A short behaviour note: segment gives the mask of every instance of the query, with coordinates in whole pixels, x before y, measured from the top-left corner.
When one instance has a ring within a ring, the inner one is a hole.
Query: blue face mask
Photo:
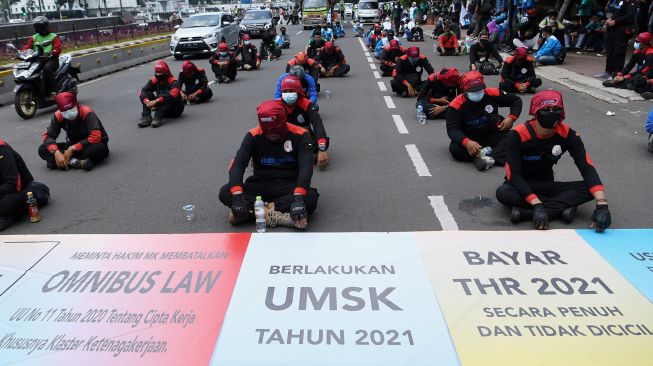
[[[473,102],[480,102],[484,95],[484,90],[480,90],[480,91],[471,92],[467,92],[466,94],[468,99]]]
[[[224,57],[225,56],[227,56],[227,52],[220,52],[220,55]]]
[[[635,42],[634,44],[634,48],[635,50],[639,50],[641,46],[639,42]]]
[[[297,103],[298,99],[298,94],[293,92],[288,92],[290,93],[282,93],[282,98],[285,103],[289,105],[293,105]]]

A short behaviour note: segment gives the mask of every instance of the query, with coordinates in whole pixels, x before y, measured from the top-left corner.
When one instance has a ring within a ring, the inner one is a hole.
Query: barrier
[[[0,240],[0,363],[23,362],[27,364],[230,365],[576,365],[653,365],[653,310],[651,280],[653,276],[653,230],[610,230],[603,234],[580,230],[537,232],[302,233],[147,235],[73,235],[3,236]]]

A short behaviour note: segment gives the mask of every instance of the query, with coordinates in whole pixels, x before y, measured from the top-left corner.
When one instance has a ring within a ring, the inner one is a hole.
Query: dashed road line
[[[373,63],[369,64],[369,65],[372,70],[376,70],[377,69],[376,64]]]
[[[379,86],[380,91],[384,92],[387,91],[387,87],[386,87],[384,82],[382,81],[378,81],[380,82],[376,82],[378,83],[378,88]]]
[[[365,53],[367,51],[367,47],[366,46],[362,40],[361,38],[357,38],[361,47]]]
[[[430,177],[432,176],[427,166],[417,148],[415,144],[410,144],[405,146],[406,149],[412,161],[417,173],[421,177]]]
[[[374,62],[372,58],[372,57],[367,56],[366,59],[367,57],[367,61],[368,63],[372,63]]]
[[[393,119],[397,129],[400,134],[409,134],[409,132],[406,127],[400,115],[392,115],[392,117]]]
[[[381,76],[379,72],[377,71],[373,71],[374,75],[376,79],[381,79]]]
[[[444,200],[443,196],[428,196],[430,203],[439,222],[443,230],[450,231],[455,231],[459,230],[458,226],[456,222],[448,208]]]
[[[301,30],[295,34],[298,35],[302,33],[303,31],[304,30]]]
[[[384,96],[384,99],[386,104],[389,109],[395,109],[396,107],[393,101],[391,96]]]

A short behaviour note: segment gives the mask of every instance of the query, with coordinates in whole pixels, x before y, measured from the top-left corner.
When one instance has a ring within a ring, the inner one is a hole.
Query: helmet
[[[37,16],[33,21],[33,25],[36,32],[42,35],[49,33],[49,20],[44,16]]]
[[[75,94],[70,92],[64,92],[57,94],[55,98],[55,102],[59,111],[65,111],[77,106],[78,102]]]
[[[298,52],[295,56],[296,62],[299,64],[305,64],[307,61],[307,54],[304,52]]]
[[[302,79],[304,77],[305,73],[305,71],[303,67],[299,65],[294,65],[290,67],[289,74],[297,77],[300,79]]]
[[[467,92],[472,91],[470,92],[478,91],[482,90],[486,88],[484,81],[484,78],[482,74],[476,71],[471,71],[466,73],[461,77],[460,82],[460,86],[463,92]]]
[[[169,67],[165,61],[159,61],[155,62],[154,68],[155,74],[157,74],[170,75],[170,71]]]

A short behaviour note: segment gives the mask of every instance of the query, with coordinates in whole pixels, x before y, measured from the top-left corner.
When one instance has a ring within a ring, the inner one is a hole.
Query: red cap
[[[528,49],[525,47],[520,47],[516,49],[515,53],[515,57],[520,60],[527,58],[528,54]]]
[[[414,58],[419,57],[420,53],[420,51],[418,47],[416,46],[413,46],[409,47],[406,53],[408,57]]]
[[[460,80],[460,74],[457,68],[452,67],[450,68],[443,68],[436,76],[437,80],[439,80],[445,85],[449,87],[453,87],[457,86]]]
[[[389,46],[391,49],[395,49],[399,48],[399,43],[397,39],[393,39],[389,41]]]
[[[560,92],[553,90],[547,90],[536,93],[532,98],[529,113],[530,115],[535,116],[539,110],[547,107],[556,106],[562,108],[562,118],[566,117],[565,116],[564,107],[562,96]]]
[[[78,102],[77,101],[76,95],[70,92],[63,92],[56,95],[55,100],[57,107],[58,111],[65,111],[77,106]]]
[[[225,43],[223,42],[219,44],[219,51],[222,52],[228,51],[228,45]]]
[[[636,41],[642,44],[647,46],[650,45],[652,39],[652,35],[648,32],[643,32],[636,36]]]
[[[157,61],[154,66],[154,70],[156,74],[159,74],[170,75],[170,71],[169,67],[165,61]]]
[[[483,75],[477,71],[469,71],[462,76],[460,80],[460,86],[464,93],[469,91],[472,92],[482,90],[486,88]]]
[[[295,58],[298,64],[305,64],[307,61],[307,54],[304,52],[298,52],[295,56]]]
[[[287,116],[285,108],[282,101],[278,100],[269,100],[261,103],[257,108],[257,113],[260,126],[264,135],[268,136],[273,135],[279,135],[279,140],[283,141],[287,135],[288,131],[287,124]]]
[[[186,60],[182,63],[182,73],[187,76],[189,77],[193,75],[197,70],[196,65],[190,61]]]
[[[326,52],[330,54],[334,52],[335,47],[332,41],[327,41],[324,46],[325,53]]]
[[[245,41],[250,40],[250,36],[248,34],[244,34],[242,37],[242,40]]]
[[[301,83],[301,81],[295,76],[286,76],[282,81],[281,86],[281,90],[282,92],[286,90],[292,90],[300,95],[304,94],[303,93],[303,89]]]

